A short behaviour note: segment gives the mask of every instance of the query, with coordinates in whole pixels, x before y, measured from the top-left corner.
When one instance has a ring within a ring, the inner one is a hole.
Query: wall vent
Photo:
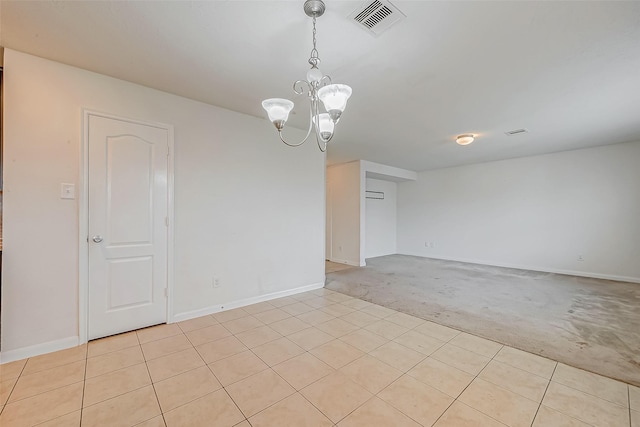
[[[505,134],[509,136],[517,135],[521,134],[528,133],[528,130],[523,128],[522,129],[518,129],[509,131],[506,131]]]
[[[399,9],[386,0],[368,0],[362,4],[347,17],[353,20],[356,24],[375,36],[379,36],[393,25],[406,17]]]

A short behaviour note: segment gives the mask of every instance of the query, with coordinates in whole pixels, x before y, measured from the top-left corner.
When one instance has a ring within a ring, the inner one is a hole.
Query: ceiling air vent
[[[406,17],[399,9],[386,0],[369,0],[364,3],[349,15],[349,19],[353,19],[356,24],[362,27],[372,34],[378,36],[388,29],[393,25]]]
[[[528,130],[523,128],[524,129],[519,129],[508,131],[505,132],[506,135],[510,136],[517,135],[521,134],[528,133]]]

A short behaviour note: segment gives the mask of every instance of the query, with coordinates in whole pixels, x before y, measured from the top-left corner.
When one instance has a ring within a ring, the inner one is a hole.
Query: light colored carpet
[[[640,386],[640,284],[629,283],[430,259],[403,255],[392,255],[367,260],[367,267],[348,269],[327,274],[327,288],[480,336],[583,369]]]

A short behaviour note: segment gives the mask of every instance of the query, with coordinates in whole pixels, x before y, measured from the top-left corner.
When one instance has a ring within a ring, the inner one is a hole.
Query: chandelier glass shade
[[[305,13],[313,19],[313,47],[308,61],[311,67],[306,76],[306,80],[298,80],[293,85],[293,90],[296,95],[307,94],[310,102],[309,110],[310,112],[308,132],[302,141],[295,143],[287,142],[282,135],[282,131],[290,113],[294,106],[292,101],[280,98],[273,98],[262,101],[262,106],[267,112],[269,119],[275,126],[283,143],[292,146],[300,146],[307,140],[313,130],[319,149],[324,152],[329,141],[333,138],[335,127],[343,113],[352,90],[349,86],[342,84],[333,84],[329,76],[323,74],[318,67],[320,60],[316,46],[316,19],[324,13],[325,7],[322,0],[306,0],[304,6]]]

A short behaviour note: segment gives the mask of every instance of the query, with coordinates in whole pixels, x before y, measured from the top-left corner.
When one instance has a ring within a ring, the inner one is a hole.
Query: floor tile
[[[303,292],[296,294],[292,295],[292,298],[298,301],[306,301],[317,297],[320,296],[311,292]]]
[[[631,427],[640,427],[640,412],[638,411],[632,411],[634,410],[630,411],[631,421]]]
[[[82,418],[82,423],[83,427],[114,425],[114,420],[118,420],[118,425],[134,425],[150,419],[160,414],[160,409],[152,386],[146,386],[146,387],[130,392],[83,409]]]
[[[532,422],[538,408],[538,403],[533,401],[481,379],[477,378],[467,388],[457,400],[487,415],[512,427],[530,427]]]
[[[240,423],[235,425],[234,427],[252,427],[247,420],[245,420]]]
[[[373,356],[395,368],[405,372],[412,368],[421,361],[427,357],[424,354],[414,351],[395,342],[390,342],[385,344],[370,352],[369,354]]]
[[[164,421],[164,416],[160,415],[136,425],[135,427],[166,427],[166,425]]]
[[[245,418],[232,400],[225,391],[221,389],[197,399],[164,414],[167,427],[208,427],[212,426],[212,420],[215,420],[215,427],[231,427],[241,422]]]
[[[314,327],[309,328],[289,335],[286,337],[307,351],[333,340],[335,338],[325,332],[318,329]]]
[[[226,329],[233,334],[236,334],[253,329],[264,326],[264,323],[252,315],[244,317],[223,323],[220,324]]]
[[[504,345],[466,333],[462,332],[449,341],[449,343],[465,349],[482,355],[486,357],[493,358]]]
[[[256,427],[330,427],[334,425],[330,420],[298,393],[295,393],[250,418],[251,426]]]
[[[87,354],[87,345],[82,345],[67,349],[29,358],[22,372],[22,375],[27,375],[71,363],[84,360]]]
[[[166,412],[218,390],[222,387],[220,383],[207,366],[204,366],[172,377],[154,384],[155,391],[159,401],[162,412]]]
[[[545,378],[550,379],[556,367],[557,362],[529,353],[510,347],[504,346],[495,357],[495,360],[523,370]]]
[[[427,358],[419,363],[413,368],[407,372],[408,375],[418,380],[439,390],[452,397],[457,398],[462,392],[471,382],[475,377],[472,375],[432,358]]]
[[[26,364],[28,360],[26,359],[16,361],[2,364],[0,364],[0,381],[4,381],[10,379],[16,378],[20,375]]]
[[[243,344],[249,348],[253,348],[264,344],[271,341],[281,338],[282,335],[277,332],[269,326],[264,326],[247,331],[246,331],[236,335],[236,336]]]
[[[181,329],[184,333],[214,325],[219,323],[213,316],[209,315],[204,316],[195,318],[179,322],[177,324]]]
[[[363,312],[359,311],[355,311],[351,313],[340,317],[342,319],[359,327],[365,327],[374,323],[380,320],[379,318]]]
[[[404,373],[390,366],[376,358],[366,355],[342,367],[339,371],[346,375],[352,380],[372,393],[376,394],[393,382]]]
[[[379,393],[378,397],[390,404],[414,420],[425,426],[431,426],[445,411],[453,401],[454,399],[435,389],[406,375],[396,381]]]
[[[264,362],[251,351],[247,351],[218,361],[209,365],[210,368],[223,386],[227,386],[264,370],[269,368]]]
[[[446,344],[431,354],[431,357],[449,365],[457,368],[473,375],[477,375],[488,363],[490,359],[477,353],[472,352],[450,344]]]
[[[335,305],[325,306],[319,310],[326,313],[337,317],[346,315],[355,312],[356,310],[350,307],[340,304],[333,304]]]
[[[542,405],[541,405],[534,420],[532,427],[551,427],[549,426],[558,427],[592,427],[590,425],[557,411]]]
[[[456,400],[435,424],[434,427],[504,427],[505,425],[490,417]],[[546,427],[560,427],[551,424]]]
[[[83,383],[78,383],[66,386],[28,398],[11,403],[5,406],[0,417],[0,425],[13,427],[32,426],[39,423],[54,419],[78,410],[81,408],[82,401]]]
[[[258,313],[253,316],[265,324],[270,324],[274,322],[288,318],[290,315],[284,311],[277,308],[273,308],[273,309]]]
[[[278,321],[270,324],[269,326],[283,336],[287,336],[306,329],[312,326],[296,317],[289,317],[289,318]]]
[[[0,384],[0,406],[3,406],[7,401],[18,379],[18,378],[3,380]]]
[[[195,349],[189,348],[166,356],[149,361],[147,364],[152,380],[155,383],[179,374],[205,365],[205,363]]]
[[[9,403],[52,390],[84,380],[85,364],[86,362],[83,360],[27,375],[20,376],[12,391],[8,401]]]
[[[284,337],[251,349],[252,351],[268,365],[273,366],[305,352],[306,351],[288,339]]]
[[[140,345],[148,342],[154,341],[183,333],[182,329],[176,324],[163,324],[141,329],[136,331]]]
[[[249,349],[234,336],[230,336],[215,341],[206,343],[196,347],[196,349],[206,363],[212,363],[225,358],[242,352]]]
[[[336,318],[329,321],[315,325],[316,328],[321,330],[331,335],[336,338],[338,338],[350,333],[360,328],[353,324],[339,318]]]
[[[226,337],[232,335],[222,324],[218,324],[187,332],[186,335],[190,342],[194,346],[198,346],[203,344],[209,342],[215,341]]]
[[[298,302],[298,301],[291,297],[284,297],[268,301],[275,307],[279,307],[278,308]]]
[[[448,341],[452,339],[460,333],[460,331],[444,326],[428,321],[416,327],[414,330],[425,335],[438,339],[442,341]]]
[[[445,342],[432,337],[427,336],[411,330],[394,339],[394,341],[407,347],[426,355],[430,355],[445,344]]]
[[[334,292],[325,296],[325,298],[326,298],[335,302],[340,303],[353,299],[353,297],[352,297],[338,292]]]
[[[615,427],[629,425],[629,409],[608,401],[558,383],[551,381],[544,398],[542,404],[586,423],[601,427]]]
[[[88,358],[86,368],[86,378],[90,378],[140,363],[145,361],[140,345],[128,348]]]
[[[226,387],[226,389],[233,400],[238,406],[247,418],[252,416],[275,403],[296,392],[290,385],[271,369],[268,369],[259,373]]]
[[[384,319],[386,320],[399,325],[407,328],[412,329],[416,327],[425,323],[426,321],[420,318],[406,314],[401,312],[398,312]]]
[[[270,310],[271,310],[276,307],[266,301],[262,302],[243,307],[243,308],[247,313],[252,314],[252,315]]]
[[[349,344],[357,348],[362,351],[367,353],[379,347],[388,342],[388,340],[378,335],[363,329],[359,329],[355,331],[340,338],[340,340]]]
[[[129,392],[151,384],[151,381],[147,367],[145,363],[140,364],[125,368],[86,380],[83,401],[83,408],[100,402]]]
[[[299,390],[328,375],[336,371],[328,365],[309,353],[305,353],[286,361],[273,367],[274,370],[292,386],[297,390]]]
[[[482,371],[478,377],[537,402],[541,402],[549,382],[549,380],[508,365],[492,360]]]
[[[365,329],[377,334],[385,338],[390,340],[394,339],[407,332],[409,328],[407,328],[385,320],[380,320],[365,327]]]
[[[360,311],[371,315],[380,318],[384,318],[392,315],[398,312],[376,304],[372,304],[360,310]]]
[[[227,310],[211,315],[219,322],[224,322],[248,316],[250,314],[242,308],[237,308],[233,309]]]
[[[315,307],[310,306],[301,302],[299,302],[281,307],[282,310],[288,313],[293,316],[295,316],[311,311],[315,310]]]
[[[305,300],[304,299],[304,303],[317,309],[330,306],[330,305],[334,305],[337,303],[324,297],[319,297],[315,296],[315,297]]]
[[[364,355],[364,353],[356,348],[340,340],[334,340],[313,349],[309,352],[335,369],[340,368],[345,365]]]
[[[90,357],[99,355],[139,345],[139,343],[136,332],[135,331],[90,341],[88,344],[87,356]]]
[[[62,416],[37,425],[37,427],[80,427],[81,419],[81,409]]]
[[[329,314],[323,312],[319,310],[315,310],[296,316],[297,318],[310,325],[319,324],[333,319],[336,317]]]
[[[368,401],[346,417],[337,425],[339,427],[420,427],[420,425],[393,407],[382,400],[374,396]]]
[[[348,300],[340,303],[342,304],[355,309],[360,310],[370,306],[374,304],[371,303],[363,300],[357,299],[353,298],[355,299]]]
[[[339,421],[372,397],[371,393],[351,380],[345,375],[339,372],[336,372],[327,376],[305,388],[301,390],[302,395],[306,398],[326,416],[335,423]]]
[[[640,411],[640,387],[636,387],[631,385],[629,385],[629,395],[630,407],[631,409],[636,411]]]
[[[628,386],[624,383],[563,364],[559,362],[553,375],[552,380],[556,382],[623,406],[629,406],[629,401]]]
[[[194,347],[184,334],[181,334],[170,337],[146,343],[141,345],[145,359],[148,361],[174,353],[180,351]],[[199,330],[194,332],[201,331]]]

